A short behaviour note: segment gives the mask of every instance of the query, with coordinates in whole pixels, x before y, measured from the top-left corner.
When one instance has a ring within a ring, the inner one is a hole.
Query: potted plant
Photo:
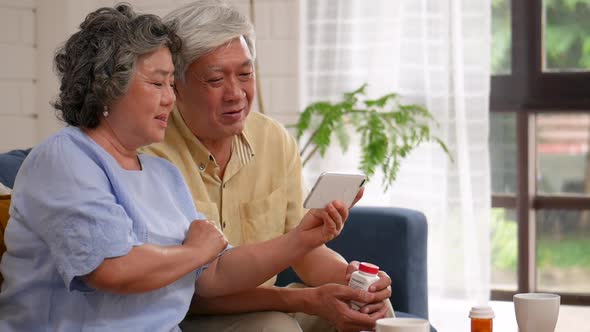
[[[349,127],[360,135],[361,157],[359,168],[370,178],[379,167],[384,175],[383,184],[386,191],[397,177],[401,160],[407,156],[411,151],[423,142],[432,141],[436,143],[450,156],[447,146],[441,139],[431,134],[431,126],[438,125],[429,111],[424,106],[413,104],[401,104],[399,95],[395,93],[390,93],[376,99],[370,99],[366,97],[367,84],[363,84],[359,89],[343,94],[343,100],[334,103],[323,101],[312,103],[300,114],[295,126],[297,141],[307,138],[300,151],[304,166],[317,151],[322,157],[335,138],[342,150],[346,152],[350,142]]]

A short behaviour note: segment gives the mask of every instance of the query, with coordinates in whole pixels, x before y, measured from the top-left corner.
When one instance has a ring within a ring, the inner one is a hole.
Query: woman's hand
[[[212,223],[204,220],[195,220],[190,225],[185,238],[183,245],[187,247],[194,248],[196,255],[204,258],[206,262],[211,262],[227,247],[228,242],[224,234],[217,229]]]
[[[183,276],[201,266],[214,260],[227,246],[227,240],[217,228],[209,222],[201,220],[194,220],[189,227],[183,245],[171,246],[161,246],[148,244],[132,247],[131,251],[125,255],[106,259],[93,271],[83,278],[91,287],[119,294],[129,294],[146,292],[164,287],[176,281]]]
[[[312,209],[308,211],[296,229],[299,233],[304,244],[310,248],[314,248],[323,244],[333,239],[340,234],[345,222],[348,217],[349,212],[348,208],[341,201],[333,201],[323,209]]]

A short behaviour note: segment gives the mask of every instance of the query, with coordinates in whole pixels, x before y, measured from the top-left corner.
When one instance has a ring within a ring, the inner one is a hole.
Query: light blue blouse
[[[142,171],[123,170],[110,155],[79,129],[68,126],[35,148],[25,160],[16,178],[10,212],[11,218],[6,229],[5,238],[8,249],[1,260],[0,271],[5,278],[0,295],[0,331],[180,331],[178,324],[185,316],[193,294],[195,280],[204,267],[163,288],[146,293],[131,295],[119,295],[92,289],[80,278],[97,268],[105,258],[125,255],[135,246],[147,243],[162,245],[180,245],[192,220],[206,218],[195,210],[191,196],[179,171],[170,163],[162,159],[140,154]]]

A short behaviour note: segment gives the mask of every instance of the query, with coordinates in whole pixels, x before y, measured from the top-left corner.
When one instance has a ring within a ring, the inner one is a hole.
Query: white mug
[[[424,319],[414,318],[383,318],[377,320],[376,325],[376,332],[430,332],[430,326],[428,321]]]
[[[558,318],[560,302],[560,296],[555,294],[539,293],[523,293],[514,295],[513,299],[517,323],[520,332],[554,332]]]

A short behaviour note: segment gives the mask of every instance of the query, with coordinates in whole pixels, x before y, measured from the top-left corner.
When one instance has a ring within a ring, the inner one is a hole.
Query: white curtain
[[[453,162],[435,144],[424,144],[402,162],[402,170],[392,188],[384,194],[380,175],[375,176],[368,185],[361,205],[406,207],[422,211],[427,217],[429,225],[428,262],[430,318],[440,331],[446,331],[445,326],[455,326],[446,312],[451,304],[460,305],[461,317],[453,317],[466,322],[470,306],[486,302],[489,298],[490,277],[489,222],[491,199],[488,139],[488,106],[490,73],[491,17],[491,0],[302,0],[302,104],[323,100],[336,100],[344,92],[353,91],[366,81],[369,85],[369,95],[374,98],[391,92],[401,93],[404,102],[423,104],[434,114],[440,126],[435,133],[447,143],[453,156]],[[358,148],[344,155],[335,147],[322,160],[315,158],[305,167],[308,184],[322,171],[355,169],[358,164]]]

